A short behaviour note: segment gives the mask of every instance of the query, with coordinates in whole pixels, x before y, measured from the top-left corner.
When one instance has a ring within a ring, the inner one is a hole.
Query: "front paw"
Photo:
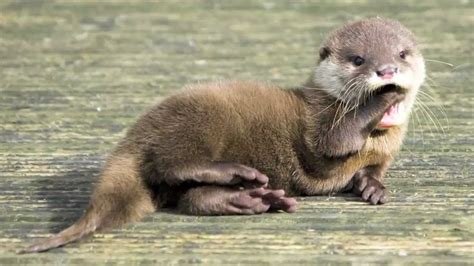
[[[369,176],[364,176],[355,181],[353,189],[354,193],[361,196],[364,201],[367,201],[374,205],[379,204],[383,204],[387,202],[388,195],[388,191],[382,183],[375,179]]]
[[[400,102],[405,98],[405,94],[403,91],[396,89],[398,87],[393,87],[393,90],[383,91],[378,93],[365,103],[363,108],[366,114],[368,114],[371,119],[367,127],[370,128],[376,124],[391,107]],[[385,86],[390,88],[390,85]]]
[[[382,86],[375,94],[374,99],[376,99],[379,101],[383,101],[387,104],[392,104],[396,102],[402,101],[405,98],[406,94],[406,90],[400,87],[393,84],[387,84],[389,85]]]

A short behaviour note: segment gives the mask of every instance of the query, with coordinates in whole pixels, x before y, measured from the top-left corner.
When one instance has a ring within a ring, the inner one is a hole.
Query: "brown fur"
[[[374,130],[376,125],[390,105],[405,98],[406,92],[394,87],[375,92],[356,109],[343,113],[341,109],[345,103],[324,89],[311,82],[308,87],[285,90],[271,85],[245,81],[232,81],[190,86],[179,93],[168,98],[141,117],[129,131],[109,160],[94,191],[90,205],[83,218],[66,230],[20,252],[35,252],[44,251],[78,239],[97,230],[121,225],[138,219],[160,207],[172,206],[184,213],[201,215],[246,214],[262,213],[274,208],[290,212],[295,211],[296,202],[287,196],[320,195],[349,189],[375,204],[386,202],[386,190],[382,183],[384,174],[400,146],[406,129],[406,124],[383,131]],[[321,61],[328,60],[334,52],[335,45],[328,45],[328,54],[322,52]]]

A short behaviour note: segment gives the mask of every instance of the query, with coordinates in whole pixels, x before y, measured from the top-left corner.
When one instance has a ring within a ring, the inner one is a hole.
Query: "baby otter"
[[[382,183],[384,174],[401,144],[407,128],[408,117],[418,90],[425,77],[424,62],[412,33],[397,21],[380,18],[372,18],[348,24],[332,33],[320,49],[318,65],[305,86],[285,90],[275,86],[260,83],[235,81],[193,86],[165,100],[140,118],[109,158],[92,195],[90,205],[82,218],[60,233],[20,251],[20,253],[39,252],[61,246],[97,231],[135,221],[162,207],[174,207],[182,213],[198,215],[258,214],[273,210],[296,211],[296,200],[291,196],[319,195],[350,190],[373,204],[384,204],[387,200],[387,191]]]

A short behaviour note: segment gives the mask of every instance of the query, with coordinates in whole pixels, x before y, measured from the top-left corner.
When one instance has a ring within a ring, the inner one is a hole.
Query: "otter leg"
[[[377,166],[369,166],[365,168],[360,170],[355,174],[350,183],[348,188],[355,194],[361,196],[364,201],[367,201],[374,205],[377,204],[383,204],[387,202],[388,195],[388,191],[381,181],[384,171],[381,167]]]
[[[167,172],[164,176],[166,182],[171,185],[182,183],[183,181],[190,180],[203,183],[222,185],[229,185],[242,184],[247,187],[261,187],[267,185],[269,178],[255,169],[241,164],[229,162],[208,162],[206,163],[190,165],[178,168]]]
[[[355,154],[362,149],[369,135],[375,128],[378,123],[382,118],[385,111],[393,104],[403,99],[404,95],[395,90],[377,94],[364,104],[346,114],[336,122],[327,124],[327,132],[321,142],[319,149],[322,154],[330,158],[346,158]]]
[[[235,187],[215,186],[202,186],[191,189],[184,194],[180,199],[178,203],[178,208],[182,213],[196,215],[217,215],[258,214],[266,212],[270,210],[282,210],[290,213],[296,211],[296,199],[285,197],[285,192],[282,190],[273,190],[264,188],[240,189]]]

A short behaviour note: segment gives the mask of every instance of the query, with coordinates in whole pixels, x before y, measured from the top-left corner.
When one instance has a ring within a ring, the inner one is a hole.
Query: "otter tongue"
[[[403,122],[403,107],[404,107],[402,103],[399,103],[392,105],[384,114],[380,122],[378,123],[377,128],[388,128],[399,125]]]

